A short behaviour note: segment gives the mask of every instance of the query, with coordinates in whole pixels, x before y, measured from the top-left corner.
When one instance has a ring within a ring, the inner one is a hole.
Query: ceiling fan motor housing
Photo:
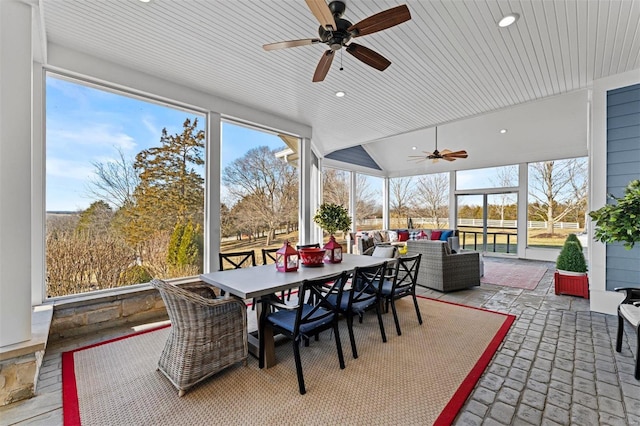
[[[352,37],[351,33],[346,30],[353,25],[351,22],[345,19],[339,18],[335,19],[337,29],[334,31],[328,31],[323,26],[319,26],[318,34],[323,43],[328,44],[332,50],[338,50],[346,44]]]

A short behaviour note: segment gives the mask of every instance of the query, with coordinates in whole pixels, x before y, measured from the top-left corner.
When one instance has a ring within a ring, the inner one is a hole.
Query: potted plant
[[[313,219],[323,230],[330,234],[329,242],[323,247],[325,250],[324,263],[339,263],[342,259],[342,246],[335,241],[334,233],[339,230],[345,233],[348,232],[351,226],[351,218],[347,209],[340,205],[332,203],[322,203],[318,209]]]
[[[555,294],[565,294],[579,296],[589,299],[587,268],[586,261],[581,243],[575,234],[569,234],[556,261],[556,271],[554,275]]]
[[[626,250],[631,250],[635,244],[640,242],[640,180],[632,180],[625,189],[625,193],[623,197],[617,198],[610,194],[607,196],[615,202],[606,205],[597,210],[590,212],[589,215],[595,222],[595,230],[594,239],[600,242],[607,243],[622,242]]]

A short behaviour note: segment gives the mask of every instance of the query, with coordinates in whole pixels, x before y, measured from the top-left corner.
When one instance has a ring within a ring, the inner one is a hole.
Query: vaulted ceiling
[[[414,163],[406,161],[412,146],[428,151],[433,149],[433,127],[439,125],[439,148],[466,149],[469,153],[469,166],[485,154],[488,164],[508,145],[522,144],[522,136],[508,144],[496,136],[496,129],[486,124],[512,106],[569,93],[586,100],[580,91],[590,87],[594,79],[640,69],[640,0],[347,0],[344,17],[354,23],[373,14],[406,3],[413,19],[387,30],[357,38],[357,42],[383,55],[393,64],[383,72],[370,67],[348,54],[337,54],[324,82],[312,83],[312,75],[327,45],[319,44],[266,52],[261,45],[278,41],[317,37],[318,22],[303,0],[152,0],[147,3],[136,0],[39,0],[39,29],[46,35],[43,47],[57,45],[72,49],[313,127],[313,142],[322,154],[361,144],[382,167],[384,175],[420,172]],[[499,28],[496,21],[509,12],[517,12],[521,18],[511,27]],[[565,104],[537,104],[548,115]],[[533,116],[526,105],[519,110],[525,122]],[[461,122],[485,124],[475,129],[460,127]],[[347,92],[344,98],[334,96],[337,90]]]

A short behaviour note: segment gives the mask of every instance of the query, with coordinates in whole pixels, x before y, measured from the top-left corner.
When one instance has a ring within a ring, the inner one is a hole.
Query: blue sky
[[[88,184],[95,172],[94,163],[106,163],[118,159],[118,149],[124,154],[125,158],[133,160],[138,152],[153,146],[159,146],[162,129],[166,128],[169,134],[180,133],[186,118],[198,118],[198,128],[205,129],[206,124],[205,117],[198,114],[101,90],[48,75],[46,83],[46,195],[46,211],[74,211],[86,209],[95,199],[89,195]],[[245,154],[250,148],[265,145],[273,149],[285,146],[280,138],[274,135],[225,122],[223,128],[222,167]]]

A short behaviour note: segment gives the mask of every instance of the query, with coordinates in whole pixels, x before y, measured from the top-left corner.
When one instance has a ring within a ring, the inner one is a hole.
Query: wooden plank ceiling
[[[315,144],[325,153],[451,122],[524,103],[589,87],[593,80],[640,68],[640,0],[419,0],[348,0],[344,17],[354,23],[373,14],[404,3],[408,5],[413,19],[390,29],[358,38],[357,42],[385,56],[393,64],[382,73],[339,51],[324,82],[310,82],[316,66],[327,46],[322,44],[265,52],[261,45],[278,41],[317,37],[318,24],[303,0],[152,0],[147,3],[135,0],[88,0],[78,1],[40,0],[40,14],[48,42],[73,49],[312,126]],[[509,28],[499,28],[495,23],[508,12],[520,13],[520,20]],[[340,89],[348,94],[341,99],[333,96]]]

